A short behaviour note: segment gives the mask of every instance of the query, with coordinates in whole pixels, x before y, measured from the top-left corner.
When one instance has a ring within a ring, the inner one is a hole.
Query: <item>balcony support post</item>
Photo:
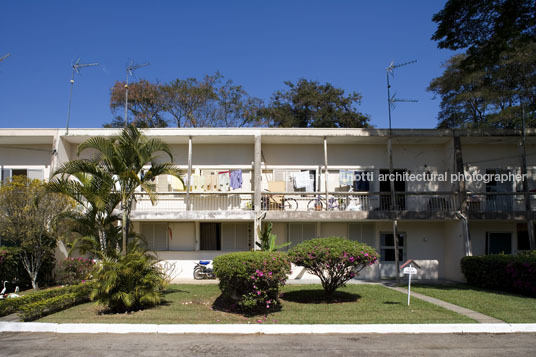
[[[393,169],[392,146],[392,138],[391,131],[390,129],[387,144],[388,159],[389,167],[390,189],[391,197],[390,210],[395,213],[395,218],[393,221],[393,237],[395,253],[396,279],[397,283],[401,282],[400,281],[400,277],[399,244],[398,237],[397,220],[398,212],[395,212],[397,207],[396,203],[396,199],[395,188],[394,180],[392,180],[394,171]]]
[[[188,143],[188,162],[187,177],[186,198],[186,210],[189,211],[191,210],[190,201],[191,178],[192,172],[192,138],[193,137],[189,136]]]
[[[324,157],[324,174],[325,194],[325,200],[326,204],[325,209],[327,212],[329,209],[329,205],[328,184],[328,165],[327,144],[327,137],[323,137]]]
[[[261,135],[255,135],[254,148],[254,207],[255,215],[254,230],[253,234],[254,238],[254,244],[253,249],[256,250],[257,248],[257,242],[260,242],[259,235],[259,225],[258,218],[261,212],[261,173],[262,175],[261,168],[262,151],[261,142]]]
[[[458,203],[458,208],[463,226],[462,232],[465,245],[465,256],[472,256],[472,244],[468,224],[469,226],[467,212],[468,208],[467,201],[467,197],[465,179],[457,179]],[[455,166],[456,174],[459,176],[463,176],[465,172],[462,151],[461,138],[457,135],[455,130],[453,130],[453,139]]]
[[[529,240],[529,246],[531,250],[536,250],[536,242],[534,228],[534,223],[531,204],[531,197],[529,192],[528,181],[527,179],[523,179],[523,187],[525,207],[526,214],[527,220],[528,236]],[[526,142],[525,121],[525,115],[524,106],[522,106],[522,136],[521,141],[522,159],[521,172],[524,178],[527,178]]]

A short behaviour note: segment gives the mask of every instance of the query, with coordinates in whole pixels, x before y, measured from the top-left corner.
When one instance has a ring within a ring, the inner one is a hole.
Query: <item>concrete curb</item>
[[[114,324],[76,324],[5,322],[0,322],[0,332],[41,332],[64,333],[112,333],[116,334],[133,333],[180,334],[351,334],[358,333],[365,334],[374,333],[378,334],[397,333],[407,334],[434,333],[444,334],[450,333],[536,333],[536,324],[518,324],[496,323],[472,324],[396,324],[326,325],[319,324],[311,325],[295,325],[287,324],[283,325],[241,324]]]

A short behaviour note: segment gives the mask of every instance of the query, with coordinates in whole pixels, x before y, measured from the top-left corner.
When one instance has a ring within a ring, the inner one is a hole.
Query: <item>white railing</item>
[[[469,192],[467,195],[467,210],[470,212],[511,212],[515,211],[520,212],[526,210],[524,193],[502,192],[473,193]],[[536,197],[531,193],[531,203],[532,210],[535,210]]]
[[[191,211],[221,211],[244,210],[253,210],[253,192],[232,192],[227,193],[219,192],[213,192],[199,193],[190,193],[188,197]],[[155,212],[174,211],[187,211],[187,193],[183,192],[173,193],[156,193],[157,200],[153,206],[148,195],[141,193],[136,195],[136,199],[135,210],[140,211],[151,211]]]
[[[393,210],[402,211],[433,212],[442,212],[455,211],[457,208],[457,198],[455,193],[428,193],[400,192],[395,194],[395,204],[393,208],[391,202],[392,198],[390,193],[350,192],[343,193],[339,192],[329,192],[327,203],[325,193],[306,193],[284,192],[262,192],[262,210],[297,211],[389,211]]]

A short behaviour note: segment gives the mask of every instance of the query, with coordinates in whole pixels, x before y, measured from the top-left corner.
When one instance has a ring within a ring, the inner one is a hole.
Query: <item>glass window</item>
[[[380,233],[380,255],[381,253],[380,261],[387,262],[395,262],[395,256],[394,237],[392,233]],[[405,259],[405,240],[406,233],[398,233],[399,262],[403,262]]]

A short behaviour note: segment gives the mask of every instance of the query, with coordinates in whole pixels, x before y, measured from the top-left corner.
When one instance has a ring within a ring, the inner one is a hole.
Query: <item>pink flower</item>
[[[258,290],[257,293],[257,295],[260,295],[261,293],[262,292]]]

